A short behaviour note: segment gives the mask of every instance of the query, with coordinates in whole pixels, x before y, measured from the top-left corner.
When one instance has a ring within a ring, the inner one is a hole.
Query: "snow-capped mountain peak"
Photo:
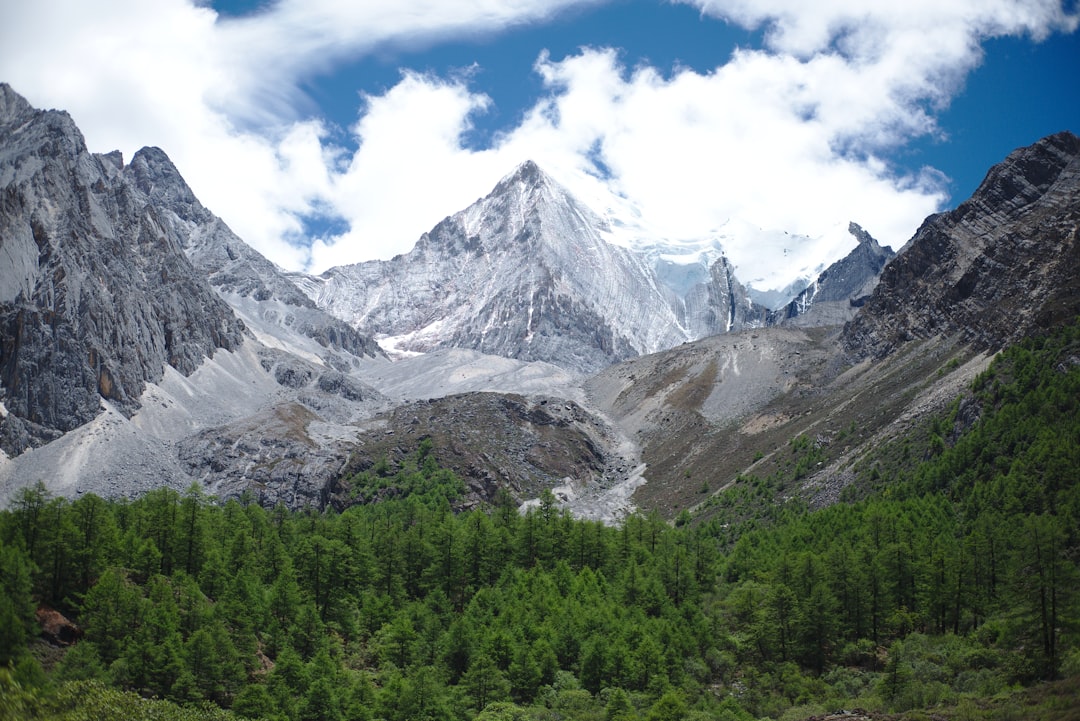
[[[734,219],[702,238],[669,239],[654,234],[623,199],[612,197],[600,214],[532,161],[525,161],[497,183],[491,193],[422,234],[412,251],[387,261],[372,261],[332,269],[303,286],[323,307],[361,331],[375,336],[386,351],[400,356],[455,346],[527,361],[545,361],[584,373],[633,356],[658,351],[704,336],[766,324],[791,313],[785,307],[857,241],[842,227],[843,238],[825,238],[833,253],[823,258],[812,251],[824,240],[767,230]],[[750,289],[739,281],[751,277]]]
[[[525,360],[547,360],[577,371],[595,370],[621,359],[670,347],[700,335],[729,329],[736,296],[731,293],[729,268],[712,274],[720,249],[691,248],[695,270],[678,283],[657,270],[657,261],[673,255],[669,245],[646,253],[610,241],[613,226],[529,160],[502,179],[488,196],[441,222],[420,238],[412,251],[389,261],[372,261],[326,271],[317,302],[361,329],[381,336],[383,346],[402,351],[426,351],[442,347],[463,347]],[[724,289],[712,288],[720,277]],[[685,248],[674,253],[683,260]]]

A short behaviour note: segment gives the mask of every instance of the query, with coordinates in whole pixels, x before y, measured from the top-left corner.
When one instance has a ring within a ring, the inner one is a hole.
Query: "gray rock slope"
[[[283,325],[292,331],[311,339],[328,352],[320,352],[321,356],[340,366],[342,358],[333,356],[336,350],[355,357],[381,356],[382,352],[371,338],[360,334],[353,327],[322,311],[281,270],[235,235],[222,220],[203,207],[166,154],[157,148],[144,148],[138,152],[123,172],[153,206],[160,209],[165,223],[182,244],[187,255],[192,262],[245,319],[252,321],[256,318],[264,322],[248,322],[255,330],[267,325]]]
[[[234,350],[242,341],[244,326],[190,263],[168,219],[121,170],[116,156],[91,155],[71,118],[64,112],[34,110],[6,84],[0,84],[0,377],[6,414],[0,424],[0,448],[12,455],[92,420],[100,411],[103,398],[127,416],[134,412],[147,382],[159,381],[166,366],[188,375],[219,349]]]
[[[816,280],[777,314],[770,314],[769,325],[794,325],[804,327],[839,325],[851,320],[866,301],[876,285],[884,266],[896,255],[889,246],[883,247],[868,233],[852,221],[848,229],[858,242],[857,246],[846,256],[822,272]]]
[[[987,350],[995,350],[1037,329],[1074,317],[1080,308],[1080,138],[1064,131],[1012,152],[1003,162],[993,167],[972,197],[951,211],[929,217],[899,254],[884,269],[880,281],[864,307],[845,329],[842,341],[847,352],[856,357],[883,357],[908,340],[960,333],[965,341]]]
[[[251,491],[263,502],[321,506],[343,496],[348,471],[384,455],[399,459],[424,438],[437,438],[480,498],[502,482],[531,490],[558,482],[600,518],[632,507],[632,498],[672,512],[703,499],[703,479],[734,477],[796,435],[904,419],[911,393],[969,344],[988,349],[1079,312],[1080,140],[1065,132],[1020,150],[992,170],[976,195],[954,211],[930,218],[871,288],[886,251],[854,225],[860,243],[850,257],[828,269],[784,323],[832,321],[871,295],[844,329],[756,328],[776,320],[752,304],[722,257],[699,284],[667,285],[652,259],[606,242],[603,223],[529,163],[505,179],[489,197],[438,225],[408,255],[301,279],[303,292],[200,205],[162,151],[145,149],[126,168],[118,154],[90,155],[67,115],[33,110],[6,86],[0,86],[0,356],[4,447],[12,457],[0,456],[0,504],[19,486],[44,479],[54,492],[129,495],[163,484],[183,488],[194,480],[223,497]],[[398,348],[437,351],[391,363],[356,328],[380,328]],[[670,344],[677,348],[624,362],[586,380],[572,374]],[[314,293],[351,324],[333,320],[306,297]],[[852,356],[886,359],[844,368]],[[682,339],[748,328],[682,345]],[[882,415],[883,390],[891,389],[890,411]]]
[[[72,119],[63,112],[34,110],[7,85],[0,85],[0,380],[2,387],[0,499],[19,486],[43,480],[57,493],[132,494],[163,484],[181,487],[200,480],[210,492],[232,495],[255,488],[267,502],[317,503],[323,486],[337,475],[351,450],[350,426],[382,408],[386,399],[356,376],[362,366],[387,362],[375,343],[325,312],[199,203],[163,151],[143,148],[125,167],[119,153],[91,155]]]
[[[54,494],[135,495],[163,485],[181,489],[196,481],[209,493],[227,497],[248,492],[265,504],[325,505],[354,458],[375,438],[398,438],[381,430],[388,412],[408,397],[452,396],[448,408],[464,407],[493,390],[575,394],[572,376],[558,368],[452,349],[391,364],[372,341],[320,309],[280,271],[245,244],[200,204],[163,151],[143,148],[126,167],[119,153],[92,155],[67,114],[36,111],[5,85],[0,94],[0,291],[0,358],[4,371],[2,422],[8,443],[0,457],[0,504],[26,485],[42,480]],[[539,431],[523,436],[520,472],[554,480],[568,471],[562,454],[545,452],[553,440]],[[601,464],[619,453],[590,441],[590,430],[603,424],[588,421],[565,429],[567,447],[596,447]],[[477,456],[490,466],[477,477],[502,478],[494,456]],[[375,390],[367,380],[385,386],[393,399]]]
[[[659,279],[653,262],[643,254],[606,241],[607,224],[530,161],[525,163],[469,208],[446,219],[420,238],[412,251],[387,261],[373,261],[329,270],[312,287],[319,305],[364,331],[384,337],[384,345],[400,350],[424,352],[453,346],[528,361],[545,361],[577,372],[591,372],[627,358],[673,346],[699,336],[754,324],[761,310],[751,305],[723,258],[713,264],[709,278],[681,297]]]

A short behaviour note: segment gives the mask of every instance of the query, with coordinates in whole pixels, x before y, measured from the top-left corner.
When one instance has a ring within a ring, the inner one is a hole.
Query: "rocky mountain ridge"
[[[1076,258],[1080,140],[1063,133],[1021,150],[992,170],[979,193],[955,211],[930,218],[896,258],[853,223],[858,245],[787,308],[773,313],[753,304],[722,257],[674,291],[651,259],[604,240],[604,223],[529,162],[502,181],[488,197],[437,225],[410,253],[390,261],[336,269],[320,279],[283,274],[201,206],[163,151],[144,148],[126,167],[118,153],[90,155],[69,116],[34,110],[6,86],[0,86],[0,361],[5,451],[0,460],[0,500],[41,479],[56,493],[128,495],[163,484],[183,489],[193,482],[221,497],[250,493],[262,503],[321,507],[353,503],[348,475],[386,458],[398,461],[429,442],[438,462],[468,479],[463,506],[481,502],[501,488],[523,503],[542,488],[557,488],[567,506],[588,517],[614,520],[637,504],[670,514],[701,505],[749,471],[785,473],[789,441],[802,435],[838,452],[800,475],[801,488],[815,503],[834,502],[864,449],[948,403],[1002,342],[1076,314],[1079,283]],[[392,346],[428,351],[390,362],[359,328],[382,325]]]
[[[584,373],[635,355],[682,342],[687,338],[663,288],[654,283],[643,260],[625,249],[605,242],[597,230],[600,220],[533,164],[528,162],[500,182],[490,195],[462,212],[448,218],[420,238],[412,251],[388,261],[374,261],[332,269],[325,274],[317,299],[319,306],[359,327],[392,339],[388,342],[397,350],[423,352],[442,347],[462,347],[526,361],[544,360]]]
[[[669,348],[690,340],[793,318],[811,306],[809,299],[777,316],[753,301],[726,258],[721,256],[706,267],[679,272],[653,256],[607,241],[607,223],[531,162],[526,162],[470,207],[446,219],[420,238],[413,250],[387,261],[371,261],[332,269],[304,284],[319,306],[382,340],[384,345],[397,351],[427,352],[437,348],[458,347],[528,361],[546,361],[577,372],[595,372],[617,361]],[[881,266],[851,262],[844,268],[857,290],[877,276]],[[840,284],[830,283],[837,297],[823,300],[841,301]]]
[[[1077,280],[1080,257],[1080,137],[1062,131],[1011,153],[1003,162],[993,167],[972,197],[951,211],[928,217],[899,255],[884,268],[879,282],[861,312],[846,326],[841,343],[855,357],[884,357],[909,340],[956,334],[981,349],[997,350],[1036,329],[1074,318],[1080,311],[1080,287]]]
[[[847,256],[828,267],[817,279],[778,313],[770,315],[769,325],[795,325],[804,327],[837,325],[851,320],[876,286],[883,268],[896,255],[889,246],[883,247],[868,233],[853,221],[847,230],[857,239],[858,244]]]
[[[352,374],[360,364],[386,362],[375,342],[320,309],[272,264],[236,237],[226,225],[201,205],[166,155],[156,148],[141,149],[126,167],[120,154],[92,155],[71,118],[64,112],[35,110],[7,85],[0,85],[0,380],[4,389],[0,422],[0,486],[46,480],[57,490],[128,493],[164,482],[181,488],[196,480],[226,495],[258,483],[300,505],[312,501],[349,455],[337,426],[381,408],[383,397]],[[257,429],[257,441],[231,459],[203,453],[202,434],[225,438],[236,423]],[[295,403],[326,426],[312,446],[279,421]],[[316,446],[322,461],[298,460]]]
[[[182,242],[185,253],[192,263],[222,295],[235,301],[231,305],[254,309],[263,304],[261,319],[289,324],[300,334],[311,338],[330,353],[342,351],[353,356],[381,356],[382,352],[370,337],[362,335],[346,323],[319,310],[308,296],[280,269],[237,237],[222,220],[214,215],[201,204],[165,153],[157,148],[143,148],[133,158],[125,173],[151,204],[166,211],[163,215],[172,232]],[[285,315],[279,312],[281,305],[290,309]]]
[[[245,327],[187,259],[162,210],[146,199],[118,164],[116,156],[90,155],[71,118],[64,112],[34,110],[8,86],[0,83],[0,255],[3,268],[0,283],[0,376],[4,389],[0,447],[12,456],[88,422],[99,413],[103,399],[127,415],[134,413],[147,382],[159,381],[166,366],[188,375],[218,350],[235,350],[242,342]]]

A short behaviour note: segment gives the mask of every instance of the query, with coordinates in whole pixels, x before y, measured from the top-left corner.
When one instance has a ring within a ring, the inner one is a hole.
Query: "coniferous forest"
[[[357,499],[382,499],[324,513],[261,507],[242,498],[219,502],[194,487],[183,493],[161,488],[135,500],[53,499],[41,487],[24,490],[0,516],[0,719],[385,719],[392,721],[435,719],[633,720],[803,718],[845,707],[916,718],[1076,718],[1080,669],[1080,327],[1075,325],[1004,351],[950,410],[861,465],[843,503],[813,511],[796,497],[781,503],[769,494],[770,480],[747,477],[710,503],[708,516],[681,515],[673,524],[654,514],[633,515],[617,528],[574,519],[557,509],[550,495],[525,516],[506,498],[485,509],[454,513],[462,481],[439,467],[426,443],[403,463],[383,462],[349,481]],[[56,609],[78,624],[81,635],[68,647],[38,642],[37,607]],[[806,438],[795,438],[789,453],[805,448]]]

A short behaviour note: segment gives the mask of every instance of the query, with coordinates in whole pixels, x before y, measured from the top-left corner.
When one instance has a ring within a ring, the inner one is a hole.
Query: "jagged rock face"
[[[444,221],[420,238],[413,250],[388,261],[375,261],[333,269],[324,274],[317,304],[368,332],[390,336],[397,349],[419,351],[455,346],[527,361],[541,360],[586,373],[620,360],[673,346],[704,333],[731,327],[731,277],[724,264],[713,277],[722,287],[697,289],[691,302],[685,302],[659,280],[648,257],[604,240],[605,222],[548,177],[530,161],[499,183],[490,195]]]
[[[58,492],[132,493],[161,484],[183,487],[198,479],[210,491],[230,495],[255,487],[268,503],[320,504],[324,487],[336,477],[351,448],[350,426],[385,405],[385,398],[351,374],[365,356],[383,356],[373,341],[320,309],[275,266],[245,244],[199,202],[162,150],[145,147],[125,166],[119,152],[92,156],[70,118],[64,113],[36,111],[6,86],[0,86],[0,369],[4,405],[0,407],[0,446],[10,458],[0,459],[0,496],[14,485],[42,477]],[[50,442],[33,455],[21,451]],[[236,352],[214,356],[218,347]]]
[[[165,153],[156,148],[144,148],[138,152],[124,172],[154,206],[161,209],[164,220],[179,239],[190,260],[226,298],[249,298],[257,303],[272,300],[291,309],[287,320],[295,330],[326,348],[341,350],[356,356],[379,356],[381,351],[372,339],[359,333],[345,322],[317,309],[313,301],[276,266],[236,236],[221,219],[202,206]]]
[[[233,292],[243,297],[254,296],[261,301],[273,297],[294,305],[311,305],[311,301],[293,284],[281,277],[272,264],[234,235],[222,221],[202,206],[165,153],[157,148],[142,148],[124,171],[153,204],[169,211],[171,224],[179,228],[178,236],[184,238],[184,247],[193,264],[207,273],[212,285],[226,292]]]
[[[848,229],[858,242],[857,246],[846,256],[823,271],[816,280],[778,313],[770,315],[770,324],[794,325],[804,327],[839,325],[852,319],[876,286],[883,268],[896,255],[889,246],[883,247],[868,233],[852,221]]]
[[[78,130],[67,113],[34,110],[7,85],[0,85],[0,378],[6,412],[0,446],[10,455],[76,427],[98,415],[102,397],[127,414],[134,412],[145,383],[160,379],[166,364],[188,375],[218,348],[233,349],[242,342],[244,326],[187,259],[167,217],[145,197],[120,168],[118,154],[90,155]]]
[[[1080,310],[1080,138],[1065,131],[1011,153],[1006,160],[992,169],[973,196],[954,210],[928,218],[897,257],[885,267],[879,283],[863,309],[845,328],[842,344],[855,357],[884,357],[906,340],[959,333],[964,340],[982,349],[995,350],[1035,330],[1075,316]]]
[[[752,301],[746,289],[735,277],[733,268],[725,257],[720,257],[709,268],[709,281],[694,285],[680,302],[681,317],[693,340],[741,329],[760,326],[766,324],[768,312],[766,308]]]

